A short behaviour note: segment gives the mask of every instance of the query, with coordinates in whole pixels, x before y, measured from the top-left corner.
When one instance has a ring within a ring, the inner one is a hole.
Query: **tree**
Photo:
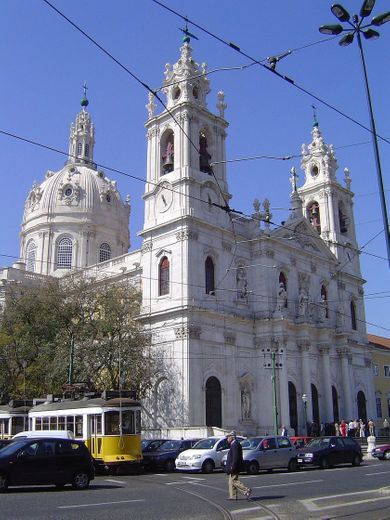
[[[158,351],[151,347],[149,339],[138,320],[141,299],[139,291],[129,281],[104,282],[77,276],[71,276],[60,280],[48,279],[36,287],[10,287],[6,293],[5,306],[0,322],[0,397],[21,397],[24,389],[24,374],[26,378],[26,391],[29,397],[60,392],[64,384],[82,383],[95,390],[129,388],[135,390],[139,397],[143,397],[150,387],[161,365]]]

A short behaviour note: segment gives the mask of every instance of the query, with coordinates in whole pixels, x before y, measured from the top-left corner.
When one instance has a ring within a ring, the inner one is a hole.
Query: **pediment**
[[[287,222],[283,227],[279,228],[272,233],[272,236],[276,238],[283,238],[289,245],[303,250],[321,255],[323,258],[334,259],[335,257],[320,237],[317,232],[303,216],[299,221],[291,222]]]

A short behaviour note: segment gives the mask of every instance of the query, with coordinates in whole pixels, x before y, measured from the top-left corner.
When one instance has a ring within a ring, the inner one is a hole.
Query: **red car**
[[[379,446],[375,448],[372,452],[372,455],[377,458],[383,460],[390,460],[390,444],[386,444],[386,445]]]

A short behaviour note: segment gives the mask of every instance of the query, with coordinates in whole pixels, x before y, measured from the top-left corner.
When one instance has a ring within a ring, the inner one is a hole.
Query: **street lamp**
[[[361,34],[366,39],[376,39],[381,35],[371,27],[374,26],[379,27],[390,20],[390,11],[381,14],[373,18],[370,23],[365,23],[365,18],[370,15],[375,4],[375,0],[364,0],[359,15],[353,15],[351,21],[351,17],[347,10],[340,4],[333,4],[330,9],[339,21],[347,23],[350,27],[346,28],[339,24],[331,25],[323,25],[318,29],[321,33],[329,35],[337,35],[345,32],[346,34],[339,40],[339,45],[344,47],[349,45],[353,42],[355,34],[357,38],[363,71],[367,98],[370,118],[370,123],[373,143],[380,197],[386,244],[387,248],[387,256],[390,267],[390,232],[382,174],[379,151],[376,129],[369,86],[366,66],[362,43]]]
[[[304,393],[303,395],[302,393],[302,398],[304,413],[304,421],[306,437],[308,435],[307,416],[307,406],[308,396]]]

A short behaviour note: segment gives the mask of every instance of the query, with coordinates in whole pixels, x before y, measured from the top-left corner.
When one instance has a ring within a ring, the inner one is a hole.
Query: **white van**
[[[11,439],[26,438],[43,438],[41,437],[59,438],[74,439],[74,433],[68,430],[38,430],[36,431],[23,431],[16,434]]]

